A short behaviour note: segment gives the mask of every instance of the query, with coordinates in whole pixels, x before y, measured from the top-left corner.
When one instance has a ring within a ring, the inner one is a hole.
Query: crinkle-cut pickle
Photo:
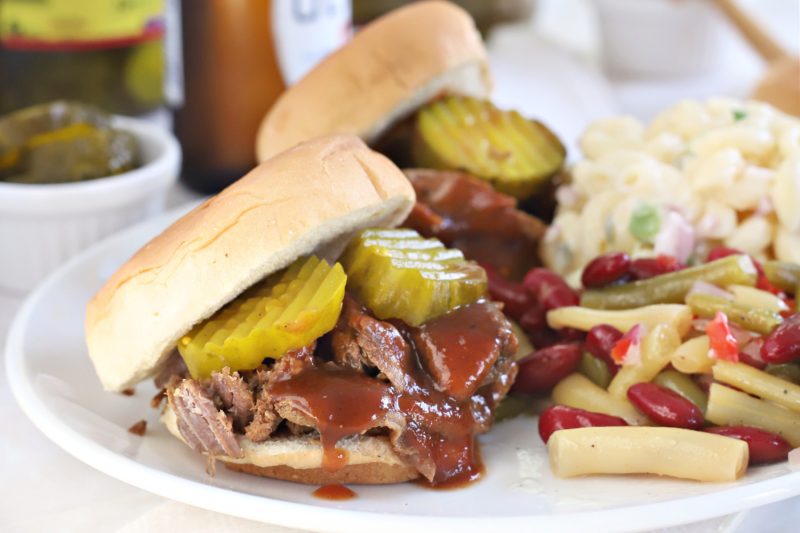
[[[566,150],[557,137],[545,126],[539,122],[526,119],[517,112],[500,110],[488,102],[464,96],[447,96],[431,103],[421,109],[417,115],[412,145],[412,154],[415,164],[421,167],[441,169],[460,169],[491,182],[496,189],[521,199],[531,197],[556,173],[560,170],[565,160]]]
[[[466,260],[459,250],[445,248],[441,242],[435,239],[424,239],[414,230],[366,229],[352,240],[341,259],[348,277],[348,288],[381,319],[398,318],[409,324],[416,326],[456,308],[476,301],[486,295],[487,281],[485,271],[475,263]]]
[[[298,260],[285,270],[269,277],[229,303],[209,319],[196,326],[178,342],[178,348],[193,378],[205,378],[227,366],[234,370],[252,369],[260,365],[265,358],[279,358],[288,351],[306,346],[324,334],[333,329],[341,311],[347,278],[340,263],[332,265],[313,256]]]

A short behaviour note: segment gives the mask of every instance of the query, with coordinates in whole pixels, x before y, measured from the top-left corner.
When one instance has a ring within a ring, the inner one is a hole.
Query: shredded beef
[[[281,417],[275,412],[272,400],[266,392],[262,391],[259,395],[254,405],[254,415],[252,420],[245,429],[245,435],[254,442],[262,442],[268,438],[277,428],[281,421]]]
[[[199,383],[190,379],[186,379],[173,389],[168,389],[168,400],[177,418],[177,424],[179,431],[189,446],[198,451],[205,452],[212,456],[221,455],[227,455],[231,457],[242,457],[243,453],[233,432],[233,425],[231,419],[222,411],[217,409],[209,393],[203,389]]]
[[[332,346],[334,361],[342,366],[363,370],[363,367],[376,368],[401,392],[408,388],[411,374],[410,361],[410,346],[401,333],[393,324],[373,318],[356,300],[347,294],[344,301],[342,313],[332,336]]]
[[[139,420],[128,428],[128,432],[135,435],[140,436],[144,436],[145,432],[146,432],[147,422],[146,420]]]
[[[276,412],[274,402],[269,392],[269,386],[273,383],[290,378],[314,363],[314,355],[315,343],[302,348],[288,352],[274,363],[271,369],[261,368],[252,373],[249,378],[249,383],[255,397],[252,421],[245,427],[245,435],[254,442],[263,442],[277,429],[284,417]]]
[[[173,375],[166,383],[167,397],[176,415],[180,433],[192,448],[208,453],[210,457],[225,455],[240,458],[243,454],[235,434],[243,434],[253,442],[264,442],[280,428],[293,436],[328,430],[320,421],[326,410],[311,412],[321,404],[306,400],[304,395],[286,394],[286,386],[315,374],[330,372],[328,379],[341,379],[343,372],[349,376],[343,390],[369,391],[371,386],[380,384],[385,396],[373,417],[364,419],[362,412],[357,431],[363,434],[387,433],[397,454],[433,483],[458,470],[462,461],[472,461],[473,436],[490,428],[495,407],[510,388],[517,371],[513,357],[518,345],[507,320],[493,303],[479,302],[465,306],[416,328],[397,321],[379,321],[348,294],[336,327],[329,337],[332,362],[315,362],[315,344],[290,352],[254,370],[239,373],[224,369],[202,382]],[[308,398],[313,398],[317,387],[308,391]]]
[[[231,415],[235,430],[241,432],[250,423],[253,418],[254,401],[252,392],[238,372],[231,373],[229,368],[225,367],[222,371],[212,373],[210,381],[210,389],[216,396],[224,411]]]
[[[447,393],[458,400],[464,400],[472,396],[485,381],[503,352],[513,353],[517,346],[517,341],[506,318],[494,304],[487,302],[479,302],[462,307],[413,329],[412,336],[419,358],[438,389]]]

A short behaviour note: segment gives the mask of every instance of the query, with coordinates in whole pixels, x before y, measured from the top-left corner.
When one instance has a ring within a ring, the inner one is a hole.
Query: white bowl
[[[594,4],[597,10],[602,40],[604,66],[607,72],[618,77],[659,77],[688,76],[702,74],[713,68],[718,60],[724,38],[724,25],[711,0],[598,0]]]
[[[125,227],[163,211],[168,189],[178,178],[181,156],[180,147],[176,139],[167,131],[146,121],[124,117],[114,117],[113,126],[134,133],[139,144],[142,167],[115,176],[75,183],[31,185],[0,182],[0,287],[14,291],[26,291],[35,286],[37,282],[67,259],[92,243]]]

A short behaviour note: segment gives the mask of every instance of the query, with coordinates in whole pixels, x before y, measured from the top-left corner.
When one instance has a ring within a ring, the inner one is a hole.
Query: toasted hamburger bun
[[[237,437],[244,455],[241,459],[224,456],[215,456],[215,460],[221,461],[230,469],[260,476],[302,483],[323,485],[336,483],[345,484],[386,484],[403,482],[418,478],[420,473],[399,459],[386,436],[353,436],[341,440],[336,447],[346,451],[348,460],[345,466],[333,473],[321,468],[323,452],[318,436],[311,434],[301,436],[272,437],[264,442],[256,443],[241,435]],[[180,440],[184,440],[177,427],[177,417],[168,404],[160,419],[171,433]]]
[[[368,143],[374,142],[391,126],[439,94],[448,93],[487,98],[491,89],[491,81],[485,48],[473,21],[467,12],[451,3],[443,1],[426,1],[414,3],[385,15],[358,32],[350,42],[326,58],[295,85],[289,88],[277,101],[261,123],[256,142],[256,151],[259,162],[295,144],[314,137],[335,133],[356,134]]]
[[[158,373],[179,340],[188,331],[258,281],[292,263],[296,258],[313,253],[330,260],[336,259],[354,233],[370,226],[392,227],[403,221],[415,202],[414,190],[400,170],[385,157],[371,150],[355,136],[332,136],[303,143],[261,164],[225,190],[198,206],[144,246],[108,280],[86,307],[85,332],[88,351],[103,387],[110,391],[120,391]]]

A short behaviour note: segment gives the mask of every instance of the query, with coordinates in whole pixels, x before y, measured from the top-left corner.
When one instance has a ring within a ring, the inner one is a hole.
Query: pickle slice
[[[461,96],[448,96],[427,105],[418,112],[412,146],[412,156],[416,166],[439,169],[460,169],[491,182],[496,189],[521,199],[532,196],[545,186],[549,178],[559,171],[564,163],[566,152],[558,138],[541,122],[524,119],[518,112],[500,110],[489,102]]]
[[[459,250],[445,248],[438,239],[424,239],[414,230],[366,229],[353,239],[341,259],[348,277],[348,288],[353,291],[362,303],[369,307],[378,318],[399,318],[409,324],[416,326],[458,307],[474,302],[486,294],[487,282],[485,271],[475,263],[466,260]]]
[[[229,303],[209,319],[196,326],[178,342],[178,349],[192,376],[197,379],[208,378],[211,373],[227,366],[233,371],[251,369],[260,365],[265,358],[279,358],[288,351],[306,346],[334,328],[341,310],[347,278],[339,262],[331,266],[325,261],[312,256],[297,261],[285,270],[269,277]]]

